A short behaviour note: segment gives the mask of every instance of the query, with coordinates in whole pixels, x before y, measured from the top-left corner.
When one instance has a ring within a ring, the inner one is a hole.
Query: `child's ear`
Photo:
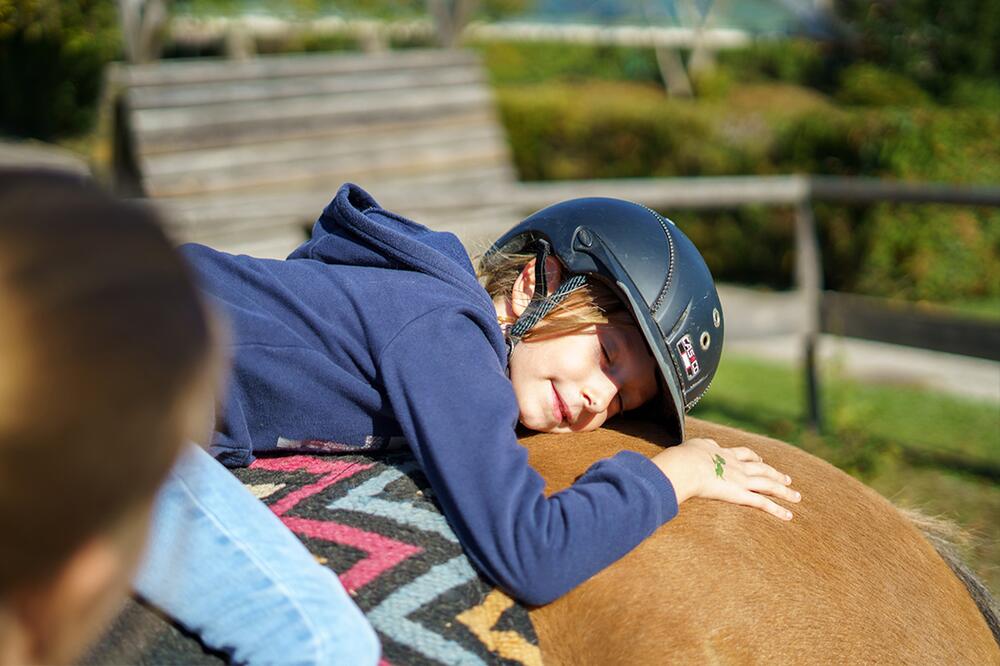
[[[535,287],[535,272],[536,258],[527,262],[514,284],[511,296],[511,303],[513,314],[519,318],[534,295]],[[562,272],[561,265],[555,257],[548,256],[545,263],[546,281],[546,289],[547,295],[551,295],[558,287],[562,280]]]

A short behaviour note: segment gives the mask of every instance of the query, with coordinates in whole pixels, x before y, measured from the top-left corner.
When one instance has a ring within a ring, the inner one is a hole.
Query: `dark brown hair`
[[[52,172],[0,169],[0,594],[49,575],[87,538],[113,526],[124,514],[152,496],[174,460],[185,435],[181,415],[194,385],[206,375],[213,348],[208,318],[187,269],[167,239],[152,208],[117,201],[80,177]]]

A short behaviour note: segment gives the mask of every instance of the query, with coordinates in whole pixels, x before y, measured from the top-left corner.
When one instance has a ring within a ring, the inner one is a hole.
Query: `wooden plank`
[[[508,163],[508,148],[499,138],[469,141],[460,137],[452,141],[426,142],[411,141],[404,144],[405,150],[394,150],[390,147],[381,147],[368,151],[361,149],[353,151],[333,150],[329,154],[319,149],[311,156],[217,170],[198,170],[146,180],[145,187],[150,195],[161,198],[209,196],[228,191],[283,188],[302,189],[300,184],[341,179],[347,181],[366,178],[370,181],[383,179],[394,174],[414,174],[446,170],[451,166],[455,171],[483,167],[502,166]]]
[[[244,242],[280,238],[294,238],[299,244],[308,237],[306,230],[310,225],[296,215],[277,218],[243,218],[236,224],[223,228],[176,229],[176,234],[186,242],[196,242],[214,247],[231,246]]]
[[[246,168],[267,164],[279,164],[320,157],[335,158],[345,156],[363,160],[367,154],[386,152],[404,153],[411,148],[428,145],[484,142],[489,144],[506,145],[505,136],[501,128],[485,122],[455,125],[436,123],[427,127],[404,126],[372,136],[367,133],[342,134],[330,139],[311,138],[231,146],[190,152],[153,155],[143,158],[140,163],[147,180],[154,183],[166,183],[170,177],[185,175],[197,176],[204,172],[219,171],[234,175]]]
[[[911,183],[869,178],[855,178],[816,176],[811,176],[809,180],[810,194],[816,200],[862,203],[890,202],[905,203],[934,203],[979,206],[1000,206],[1000,186],[975,186],[938,183]]]
[[[188,234],[212,233],[212,229],[244,228],[252,218],[265,220],[293,218],[304,224],[312,224],[333,197],[340,183],[336,181],[311,190],[245,194],[241,195],[228,194],[199,198],[155,200],[174,226]],[[453,211],[473,210],[478,206],[509,205],[511,187],[503,183],[510,175],[506,167],[477,170],[469,170],[462,173],[424,173],[408,181],[388,179],[377,183],[362,182],[387,210]]]
[[[403,90],[375,90],[362,94],[346,96],[325,96],[268,100],[253,103],[217,104],[189,107],[138,110],[132,112],[133,126],[140,136],[180,129],[189,130],[200,127],[210,127],[322,116],[353,115],[359,112],[373,112],[381,109],[412,110],[416,113],[428,107],[440,109],[453,105],[460,107],[473,103],[486,104],[492,100],[489,90],[479,84],[459,87],[421,88]]]
[[[805,311],[805,330],[802,338],[803,350],[803,366],[806,380],[808,423],[816,432],[823,432],[823,423],[820,390],[816,359],[816,353],[819,330],[820,307],[822,283],[822,263],[811,202],[805,198],[796,204],[795,227],[796,258],[795,263],[796,285],[801,294]]]
[[[461,241],[470,255],[475,257],[485,252],[497,238],[516,224],[522,218],[515,207],[508,205],[467,209],[460,214],[448,216],[423,216],[419,210],[412,208],[407,216],[420,220],[432,229],[454,233]]]
[[[615,196],[632,199],[654,207],[713,208],[729,208],[755,204],[792,205],[806,197],[816,200],[861,203],[888,201],[903,203],[938,203],[977,206],[1000,206],[1000,186],[968,186],[937,183],[911,183],[887,181],[876,179],[807,176],[737,176],[733,177],[647,178],[576,181],[557,181],[525,183],[520,199],[526,207],[539,207],[559,200],[581,196]]]
[[[429,87],[459,86],[476,84],[485,86],[487,82],[481,69],[462,65],[456,65],[432,70],[391,70],[383,72],[354,72],[336,75],[287,77],[279,79],[226,81],[193,85],[145,87],[131,88],[128,94],[128,102],[133,111],[248,102],[296,97],[357,94],[382,90],[405,90]]]
[[[276,238],[283,243],[282,247],[285,254],[309,237],[306,230],[312,225],[292,216],[276,220],[272,218],[245,218],[226,228],[188,230],[174,227],[170,232],[176,242],[196,242],[229,252],[253,254],[258,251],[253,247],[273,244]],[[499,204],[478,208],[468,207],[462,212],[452,211],[450,215],[429,214],[417,206],[392,209],[406,217],[436,230],[456,233],[471,254],[478,254],[487,250],[491,242],[519,221],[520,217],[515,207]]]
[[[577,197],[608,196],[631,200],[656,208],[702,208],[715,209],[757,204],[793,205],[802,200],[808,192],[808,178],[800,176],[772,176],[766,177],[639,178],[575,181],[556,181],[524,183],[518,194],[518,201],[526,210],[535,210],[559,201]]]
[[[221,241],[211,246],[222,251],[237,255],[241,254],[256,257],[283,260],[302,243],[303,239],[299,232],[289,230],[282,234],[253,238],[244,237],[238,240],[228,241]]]
[[[442,49],[413,49],[375,54],[363,53],[335,54],[295,54],[266,56],[243,61],[214,58],[171,59],[144,65],[133,65],[115,72],[116,81],[127,87],[150,86],[167,86],[244,80],[248,81],[291,76],[317,76],[353,72],[377,72],[381,70],[425,69],[453,65],[477,65],[480,61],[477,55],[471,51]]]
[[[485,208],[505,206],[520,213],[520,208],[512,202],[511,194],[517,186],[510,176],[509,167],[501,167],[497,172],[485,171],[479,173],[465,172],[458,174],[439,174],[436,180],[431,174],[417,182],[381,182],[371,190],[382,205],[391,210],[415,210],[437,213],[452,213],[463,215],[480,207]]]
[[[282,218],[264,217],[245,217],[231,222],[226,226],[185,228],[173,224],[170,228],[171,237],[178,243],[197,242],[229,252],[253,252],[242,248],[248,245],[270,244],[274,239],[291,242],[292,249],[308,237],[307,231],[313,221],[304,217],[287,216]],[[435,214],[416,206],[392,207],[394,211],[435,230],[455,233],[472,253],[480,253],[489,248],[489,243],[521,219],[516,209],[508,205],[499,204],[477,208],[469,206],[461,211],[453,211],[449,214]]]
[[[436,202],[440,206],[447,206],[447,201],[472,199],[491,203],[495,201],[511,202],[511,194],[516,185],[511,179],[512,174],[508,165],[463,170],[459,172],[422,173],[398,178],[386,177],[374,185],[367,181],[359,182],[382,204],[389,208],[388,202],[406,202],[415,196],[426,202]],[[213,219],[243,212],[262,210],[271,215],[282,207],[289,206],[297,210],[302,208],[301,201],[305,201],[314,218],[332,198],[342,182],[329,182],[317,188],[293,191],[289,190],[256,193],[252,196],[240,193],[223,193],[207,197],[193,197],[155,200],[163,207],[192,219]]]
[[[254,146],[253,150],[266,148],[268,144],[303,139],[320,142],[345,140],[358,135],[386,134],[395,133],[401,135],[444,127],[457,127],[488,124],[499,127],[492,109],[484,107],[477,107],[461,111],[453,109],[447,114],[427,114],[418,116],[391,118],[366,117],[354,122],[322,123],[287,123],[277,127],[262,125],[243,128],[236,134],[219,133],[212,135],[188,136],[180,134],[170,142],[158,143],[146,140],[139,155],[145,157],[172,155],[182,160],[188,155],[196,155],[201,151],[238,149],[242,146]]]
[[[476,208],[469,206],[460,209],[442,210],[423,209],[418,203],[398,209],[402,215],[438,230],[457,231],[473,227],[488,228],[495,232],[494,239],[520,221],[523,217],[515,207],[501,203],[497,203]]]
[[[392,124],[451,115],[464,116],[472,112],[492,112],[492,99],[488,90],[476,88],[464,88],[447,91],[425,91],[408,95],[404,103],[389,93],[382,94],[384,105],[370,98],[330,98],[311,103],[301,100],[288,101],[273,105],[258,104],[232,108],[225,112],[195,113],[185,108],[185,115],[166,119],[144,117],[149,111],[133,113],[133,132],[139,153],[175,151],[234,143],[250,143],[265,137],[285,137],[320,131],[331,126]]]
[[[182,174],[150,184],[149,194],[158,198],[208,196],[227,191],[259,192],[266,189],[313,189],[325,183],[359,180],[376,180],[385,176],[401,177],[405,175],[439,171],[458,172],[466,169],[505,164],[508,160],[507,147],[496,142],[480,143],[471,146],[461,145],[456,147],[445,144],[439,145],[414,146],[405,153],[383,152],[364,155],[363,161],[346,154],[332,159],[322,156],[280,164],[259,165],[234,174],[223,172],[205,172],[188,177]]]
[[[871,297],[827,291],[823,294],[821,314],[822,331],[832,334],[1000,361],[1000,322],[959,316],[932,308]]]

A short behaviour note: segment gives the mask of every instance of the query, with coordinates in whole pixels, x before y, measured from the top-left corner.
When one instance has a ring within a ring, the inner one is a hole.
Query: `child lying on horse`
[[[182,248],[206,295],[231,323],[233,369],[227,397],[217,419],[209,451],[225,466],[244,466],[259,452],[380,451],[404,441],[422,467],[445,514],[471,560],[482,573],[522,602],[545,605],[618,559],[676,514],[683,501],[697,495],[757,507],[787,521],[792,514],[770,498],[798,501],[787,476],[769,467],[750,449],[723,449],[709,439],[684,440],[684,414],[705,392],[718,365],[724,330],[719,299],[707,268],[694,246],[670,221],[639,205],[607,198],[570,201],[540,211],[510,231],[481,260],[479,282],[463,247],[452,234],[434,232],[385,210],[357,186],[344,185],[317,221],[310,239],[283,261],[234,256],[193,244]],[[192,455],[168,483],[158,505],[150,560],[136,583],[139,592],[214,647],[227,650],[239,661],[376,663],[378,652],[332,573],[317,564],[278,521],[206,456]],[[650,458],[627,451],[596,463],[570,487],[548,498],[514,432],[518,423],[530,429],[554,433],[594,430],[616,414],[641,408],[668,424],[678,444]],[[184,542],[190,566],[170,569],[159,560]],[[201,516],[193,526],[180,517]]]

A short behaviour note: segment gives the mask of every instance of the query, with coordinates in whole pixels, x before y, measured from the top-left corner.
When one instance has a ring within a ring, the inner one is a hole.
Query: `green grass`
[[[955,314],[994,321],[1000,320],[1000,297],[995,297],[972,300],[962,300],[954,301],[942,306]]]
[[[969,532],[974,539],[964,550],[970,564],[996,595],[1000,592],[1000,484],[996,483],[1000,469],[1000,406],[917,389],[866,385],[845,379],[828,370],[821,377],[825,427],[823,436],[816,435],[803,426],[805,386],[802,371],[796,368],[739,357],[726,357],[709,391],[692,416],[768,435],[790,442],[844,469],[900,506],[919,509],[926,513],[950,519]]]

